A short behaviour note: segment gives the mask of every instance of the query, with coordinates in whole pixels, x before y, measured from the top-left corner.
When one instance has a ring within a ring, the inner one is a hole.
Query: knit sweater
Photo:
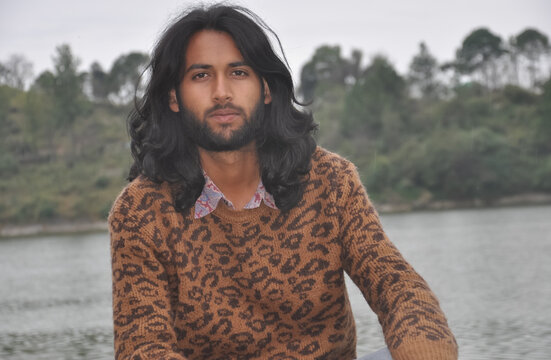
[[[116,359],[338,359],[355,359],[356,336],[355,325],[344,281],[344,271],[354,281],[377,316],[393,359],[457,359],[457,345],[436,298],[425,282],[404,259],[384,233],[377,214],[369,200],[353,164],[318,147],[312,158],[312,166],[303,197],[295,208],[285,213],[262,204],[258,209],[235,211],[220,203],[214,212],[200,219],[194,219],[192,208],[184,214],[175,211],[172,185],[165,183],[156,184],[141,176],[131,182],[117,198],[109,218],[112,250],[114,329]]]

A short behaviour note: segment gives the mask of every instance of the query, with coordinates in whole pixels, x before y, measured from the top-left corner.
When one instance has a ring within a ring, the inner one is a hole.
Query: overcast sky
[[[233,2],[250,8],[263,18],[279,35],[296,81],[302,66],[311,56],[316,48],[322,44],[341,45],[343,56],[348,57],[352,48],[361,49],[365,60],[378,53],[384,53],[401,73],[405,73],[412,58],[417,51],[419,42],[424,41],[440,62],[451,60],[462,41],[473,29],[484,26],[506,39],[529,27],[534,27],[551,37],[551,0],[463,0],[459,1],[423,0],[382,1],[378,0],[303,1],[299,0],[241,0]],[[183,9],[198,2],[169,0],[102,0],[86,1],[70,0],[0,0],[0,61],[6,61],[10,54],[23,54],[33,63],[35,75],[52,67],[51,59],[56,46],[67,42],[82,61],[81,70],[87,70],[93,61],[99,61],[107,70],[118,56],[133,51],[149,52],[158,36],[167,23]]]

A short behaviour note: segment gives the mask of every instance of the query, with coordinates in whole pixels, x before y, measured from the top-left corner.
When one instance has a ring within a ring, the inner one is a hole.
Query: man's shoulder
[[[319,200],[323,198],[323,201],[339,201],[337,202],[347,201],[348,196],[356,191],[358,188],[363,187],[355,165],[344,157],[320,147],[317,148],[312,156],[311,168],[305,192],[309,194],[311,200],[312,196]]]
[[[161,201],[172,203],[172,195],[169,184],[165,182],[156,182],[142,175],[140,175],[129,183],[118,196],[115,201],[111,210],[111,215],[116,212],[126,215],[132,211],[145,211],[149,210],[157,203]]]
[[[312,156],[312,173],[318,175],[326,175],[329,173],[337,174],[341,176],[352,175],[356,172],[356,167],[352,162],[340,155],[318,146]]]

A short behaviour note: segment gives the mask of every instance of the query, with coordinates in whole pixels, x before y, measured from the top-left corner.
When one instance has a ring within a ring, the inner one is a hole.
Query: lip
[[[220,123],[227,123],[232,122],[234,118],[239,116],[240,115],[238,111],[231,109],[222,109],[211,112],[208,116]]]

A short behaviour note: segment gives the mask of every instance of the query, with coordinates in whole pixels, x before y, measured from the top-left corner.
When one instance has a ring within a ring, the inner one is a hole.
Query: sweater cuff
[[[155,347],[150,347],[146,349],[139,349],[133,353],[130,359],[132,360],[137,359],[148,360],[152,359],[159,360],[187,360],[187,358],[180,354],[166,349],[160,346],[153,346]]]
[[[420,342],[422,343],[409,344],[407,343],[403,344],[396,349],[389,349],[393,360],[458,360],[458,351],[457,344],[454,342],[442,343],[444,342]]]

